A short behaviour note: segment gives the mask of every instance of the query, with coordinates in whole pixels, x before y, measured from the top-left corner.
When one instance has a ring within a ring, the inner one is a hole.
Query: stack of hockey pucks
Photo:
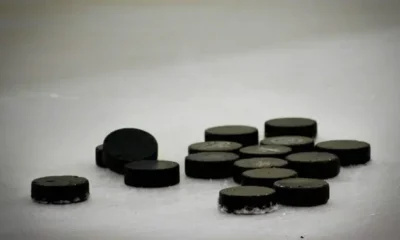
[[[339,167],[367,163],[370,159],[370,147],[369,143],[353,140],[333,140],[314,144],[317,136],[317,123],[314,119],[302,118],[278,118],[265,121],[265,138],[259,142],[258,131],[255,127],[240,125],[228,125],[212,127],[205,130],[205,141],[189,145],[189,154],[185,159],[185,172],[187,176],[192,178],[215,179],[232,178],[239,186],[227,188],[220,191],[218,201],[220,210],[227,213],[240,214],[261,214],[270,212],[276,204],[295,206],[316,206],[326,204],[330,197],[329,184],[325,180],[336,176],[341,172]]]

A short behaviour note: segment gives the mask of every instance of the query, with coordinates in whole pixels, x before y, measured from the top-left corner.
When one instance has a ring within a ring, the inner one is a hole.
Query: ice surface
[[[262,240],[305,239],[398,240],[400,190],[399,151],[400,27],[399,0],[277,1],[197,1],[157,1],[93,0],[61,1],[31,1],[29,6],[22,6],[22,1],[2,1],[0,8],[0,222],[0,239],[60,240],[69,239],[121,239]],[[219,190],[234,185],[233,181],[204,181],[186,178],[183,173],[183,163],[189,144],[202,141],[204,128],[224,124],[243,124],[257,126],[262,133],[264,120],[283,116],[303,116],[318,119],[320,128],[319,141],[337,138],[360,139],[371,143],[373,160],[369,165],[343,169],[338,177],[330,180],[331,198],[327,205],[313,208],[295,208],[283,207],[266,215],[242,216],[223,214],[216,208]],[[122,177],[110,171],[96,167],[94,149],[111,130],[129,126],[142,128],[154,134],[160,144],[160,159],[178,161],[181,165],[182,177],[180,185],[163,189],[138,189],[125,186]],[[33,203],[30,198],[30,182],[38,176],[69,174],[88,177],[92,194],[87,202],[69,205],[42,205]]]

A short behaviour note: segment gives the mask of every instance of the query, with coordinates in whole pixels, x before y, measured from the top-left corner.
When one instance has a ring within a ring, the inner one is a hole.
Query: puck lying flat
[[[371,155],[371,149],[370,144],[365,142],[353,140],[333,140],[329,141],[321,142],[316,145],[316,150],[318,151],[329,152],[339,157],[342,166],[347,166],[351,165],[364,164],[370,161]]]
[[[96,147],[95,152],[96,165],[103,168],[106,168],[106,166],[104,162],[103,161],[103,145],[100,145]]]
[[[185,172],[187,176],[192,178],[211,179],[220,179],[232,177],[232,172],[233,164],[239,157],[237,154],[225,152],[202,152],[188,155],[185,159]]]
[[[191,144],[188,149],[188,153],[191,154],[201,152],[234,152],[234,153],[238,152],[241,147],[242,149],[242,145],[238,143],[225,141],[211,141],[209,142],[202,142]]]
[[[294,171],[290,169],[280,168],[262,168],[260,169],[255,169],[246,171],[242,173],[242,185],[247,186],[258,186],[273,187],[274,182],[284,179],[297,177],[297,173]]]
[[[47,177],[39,178],[32,181],[31,186],[31,198],[35,201],[40,203],[55,204],[65,204],[82,202],[88,199],[89,195],[89,181],[85,178],[80,177],[76,176],[49,176]]]
[[[241,158],[245,158],[264,157],[268,157],[283,158],[292,152],[292,150],[290,147],[278,145],[254,145],[256,146],[251,146],[245,147],[239,150],[239,155],[240,153]]]
[[[265,137],[282,136],[288,136],[286,135],[295,136],[304,136],[314,138],[317,134],[317,123],[315,120],[306,118],[275,118],[277,119],[272,119],[265,122]]]
[[[170,161],[161,161],[163,160],[153,161],[143,160],[141,161],[135,161],[125,165],[125,171],[124,180],[126,185],[136,187],[152,188],[165,187],[175,185],[180,182],[179,165],[178,163]]]
[[[328,202],[330,196],[329,185],[326,181],[322,180],[306,178],[292,178],[278,181],[274,183],[274,187],[276,191],[277,199],[280,204],[292,206],[315,206],[324,204]]]
[[[283,168],[288,165],[288,162],[284,160],[277,158],[270,158],[264,157],[266,158],[253,158],[241,159],[234,162],[233,167],[233,178],[236,183],[241,184],[242,182],[242,173],[248,170],[256,169],[261,168],[268,168],[279,167]]]
[[[227,125],[223,126],[220,126],[209,128],[205,130],[205,141],[223,141],[236,142],[242,144],[243,146],[247,146],[254,145],[258,144],[258,130],[255,128],[250,126],[236,125]]]
[[[255,186],[238,186],[224,189],[219,192],[219,209],[223,212],[237,214],[264,214],[270,212],[272,208],[276,203],[275,190],[270,188]]]
[[[330,153],[324,152],[304,152],[292,154],[287,156],[286,159],[289,163],[289,168],[294,170],[298,173],[299,177],[311,178],[324,179],[332,178],[338,175],[340,171],[340,162],[339,158],[335,155]]]
[[[314,148],[314,139],[312,138],[300,136],[279,136],[275,137],[271,137],[263,139],[260,143],[262,145],[281,145],[286,146],[291,148],[293,153],[297,152],[301,152],[312,151]]]
[[[133,161],[142,160],[156,160],[158,153],[158,145],[156,139],[150,134],[142,130],[133,128],[123,128],[115,131],[109,134],[105,139],[103,145],[103,157],[107,167],[114,172],[122,174],[124,170],[124,165]]]

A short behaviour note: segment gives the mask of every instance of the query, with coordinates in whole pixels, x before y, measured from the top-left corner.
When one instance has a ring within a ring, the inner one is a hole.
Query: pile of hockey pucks
[[[371,151],[370,145],[366,142],[354,140],[334,140],[322,142],[315,144],[315,139],[317,135],[317,123],[314,119],[302,118],[279,118],[265,121],[265,138],[259,142],[258,130],[254,127],[241,125],[228,125],[212,127],[205,130],[205,141],[189,145],[189,154],[185,159],[185,172],[188,177],[204,179],[219,179],[232,178],[239,186],[222,189],[219,193],[218,205],[221,212],[237,214],[263,214],[274,210],[277,204],[292,206],[316,206],[326,204],[330,197],[329,183],[325,179],[334,178],[339,174],[341,166],[364,164],[370,161]]]

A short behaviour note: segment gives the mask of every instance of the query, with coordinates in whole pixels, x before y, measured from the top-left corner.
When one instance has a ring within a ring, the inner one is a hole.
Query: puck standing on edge
[[[275,167],[280,168],[286,168],[284,167],[288,165],[288,162],[284,160],[278,158],[274,158],[263,157],[259,158],[253,158],[241,159],[234,162],[233,169],[233,178],[236,183],[241,184],[242,180],[242,173],[248,170],[256,169],[261,168],[271,168]]]
[[[103,145],[98,145],[95,150],[96,165],[103,168],[106,168],[106,166],[103,160]]]
[[[232,173],[233,163],[240,158],[237,154],[225,152],[202,152],[188,155],[185,159],[185,172],[187,176],[192,178],[209,179],[220,179],[232,177]]]
[[[316,145],[316,151],[329,152],[339,157],[342,166],[347,166],[351,165],[364,164],[370,161],[371,155],[371,148],[369,143],[361,141],[351,140],[333,140],[329,141],[321,142]]]
[[[89,196],[89,182],[86,178],[75,176],[67,176],[49,176],[36,179],[32,181],[31,186],[31,198],[35,201],[40,203],[55,204],[65,204],[82,202],[87,200]]]
[[[234,153],[238,152],[241,147],[242,149],[242,145],[238,143],[234,142],[222,141],[211,141],[207,142],[200,142],[189,145],[188,152],[190,154],[201,152],[234,152]]]
[[[302,152],[302,153],[289,154],[286,158],[289,164],[289,168],[293,169],[298,173],[299,177],[309,178],[326,179],[335,177],[339,174],[341,165],[339,158],[335,155],[330,153],[324,152]]]
[[[124,128],[115,131],[109,134],[105,139],[103,145],[103,157],[107,167],[114,172],[122,174],[124,170],[124,165],[133,161],[142,160],[156,160],[158,155],[158,144],[155,138],[149,133],[139,129],[131,128]]]
[[[245,147],[239,150],[239,155],[240,153],[241,158],[246,158],[263,157],[267,157],[284,158],[284,157],[292,152],[292,150],[290,147],[278,145],[253,145],[255,146],[251,146]]]
[[[275,190],[270,188],[255,186],[237,186],[224,189],[219,192],[219,199],[218,201],[220,210],[227,213],[240,214],[264,214],[272,210],[270,208],[276,204]]]
[[[281,145],[290,147],[292,150],[292,152],[301,152],[312,151],[314,148],[314,139],[312,138],[301,136],[278,136],[276,137],[271,137],[263,139],[260,143],[262,145]]]
[[[152,188],[165,187],[172,186],[178,184],[180,180],[179,165],[178,163],[170,161],[165,161],[161,160],[155,161],[141,160],[143,161],[135,161],[125,165],[125,171],[124,180],[126,185],[136,187]]]
[[[247,186],[258,186],[273,187],[274,182],[280,180],[288,178],[293,178],[298,176],[296,172],[294,170],[282,168],[263,168],[259,169],[255,169],[246,171],[242,173],[242,185]]]
[[[205,132],[205,141],[223,141],[236,142],[241,144],[244,146],[257,145],[259,140],[257,128],[249,126],[239,125],[226,125],[224,126],[218,126],[206,129]]]
[[[284,136],[290,135],[303,136],[315,138],[317,134],[317,123],[315,120],[306,118],[296,118],[293,117],[289,118],[279,118],[273,119],[266,121],[264,125],[265,129],[265,137]]]
[[[292,206],[316,206],[324,204],[328,202],[330,195],[329,185],[326,181],[317,179],[303,178],[292,178],[278,181],[274,183],[274,187],[276,191],[277,199],[280,204]]]

